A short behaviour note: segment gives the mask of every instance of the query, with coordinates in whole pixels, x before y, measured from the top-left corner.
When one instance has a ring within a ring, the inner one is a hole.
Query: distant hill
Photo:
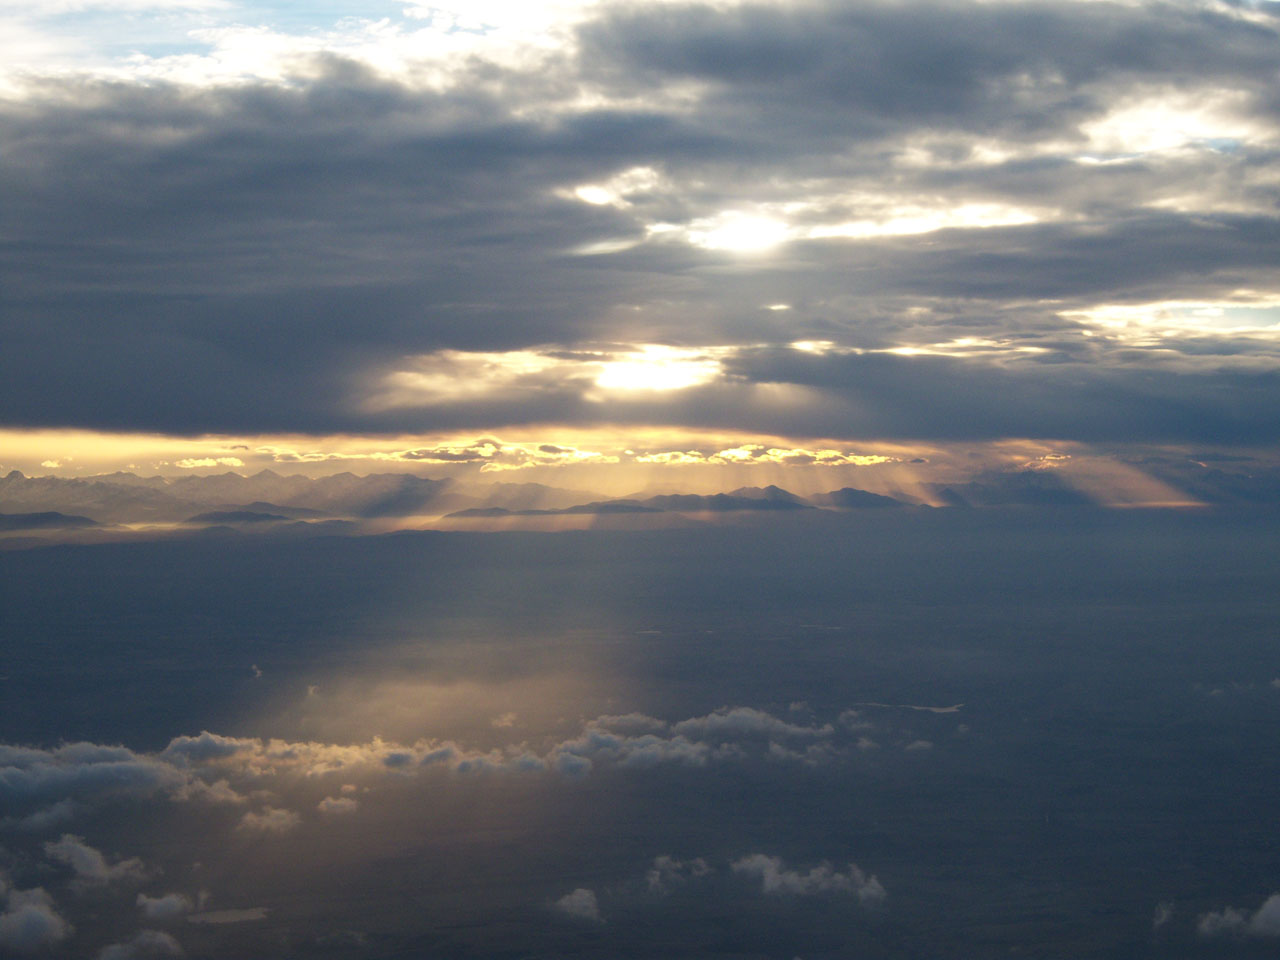
[[[0,514],[0,531],[9,531],[95,527],[100,525],[95,521],[85,516],[68,515],[53,511],[16,514]]]
[[[764,500],[774,502],[790,502],[802,505],[806,502],[804,498],[775,485],[770,485],[763,487],[743,487],[730,491],[728,495],[735,498]]]
[[[1035,506],[1096,506],[1096,501],[1070,486],[1056,473],[1040,470],[1023,470],[1015,472],[986,474],[970,482],[933,486],[934,495],[947,506],[972,507]]]
[[[127,522],[185,522],[195,514],[227,511],[277,514],[291,519],[368,518],[444,512],[432,505],[447,496],[455,484],[449,479],[434,480],[407,474],[374,474],[364,477],[343,473],[316,479],[300,476],[285,477],[266,469],[248,478],[229,471],[219,475],[145,478],[123,473],[84,478],[41,477],[29,478],[15,470],[0,479],[0,506],[78,514],[100,521]]]
[[[431,479],[408,473],[384,473],[359,476],[348,471],[318,478],[262,470],[248,477],[230,471],[206,476],[144,477],[124,472],[81,478],[25,476],[16,470],[0,478],[0,508],[13,512],[48,511],[79,515],[102,522],[185,522],[214,513],[257,513],[297,520],[389,518],[420,515],[437,516],[466,508],[541,509],[555,510],[606,500],[598,492],[569,490],[538,483],[503,482],[465,485],[451,479]],[[246,517],[223,522],[256,522]]]
[[[664,511],[658,508],[647,506],[632,500],[611,500],[574,505],[559,509],[532,509],[514,510],[501,507],[471,508],[458,511],[447,515],[451,518],[488,518],[518,516],[543,516],[597,514],[620,514],[659,513]]]
[[[595,492],[561,488],[534,482],[497,482],[486,486],[469,488],[466,492],[480,500],[477,507],[499,507],[511,510],[529,510],[533,509],[554,510],[591,502],[599,502],[610,498]]]
[[[592,502],[556,509],[513,510],[502,508],[471,508],[448,514],[454,518],[480,518],[485,517],[639,513],[761,511],[812,510],[812,506],[777,488],[771,488],[786,496],[739,496],[724,493],[711,495],[683,494],[668,494],[649,497],[643,500],[619,499]]]
[[[854,488],[846,487],[834,491],[809,497],[810,501],[816,505],[841,509],[867,509],[898,508],[906,506],[903,502],[894,498]]]
[[[795,510],[814,509],[798,498],[741,496],[722,493],[707,496],[691,494],[655,496],[641,502],[656,509],[686,512],[704,512]]]
[[[191,523],[245,523],[286,522],[291,519],[282,515],[243,510],[231,511],[210,511],[190,517],[184,522]]]

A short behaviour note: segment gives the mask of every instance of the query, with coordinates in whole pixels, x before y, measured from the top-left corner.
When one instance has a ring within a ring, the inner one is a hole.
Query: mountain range
[[[51,526],[52,518],[35,514],[60,514],[79,518],[71,523],[123,524],[128,523],[257,524],[338,519],[365,520],[418,516],[468,518],[589,514],[796,511],[800,510],[904,507],[901,500],[848,487],[805,498],[775,486],[739,488],[723,494],[669,493],[610,498],[588,491],[560,488],[538,483],[463,484],[450,479],[430,479],[402,473],[361,476],[346,472],[315,479],[265,470],[250,476],[231,473],[171,478],[120,473],[82,478],[28,477],[15,470],[0,479],[0,509],[14,528]],[[30,515],[30,524],[17,518]]]

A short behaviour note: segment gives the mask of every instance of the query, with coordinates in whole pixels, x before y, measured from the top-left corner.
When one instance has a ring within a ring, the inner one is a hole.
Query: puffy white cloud
[[[356,812],[360,804],[356,799],[349,797],[326,797],[317,804],[317,808],[321,813],[333,815],[342,815]]]
[[[166,797],[172,801],[227,806],[246,806],[254,792],[302,780],[342,777],[316,807],[327,814],[352,809],[332,791],[356,792],[356,779],[395,776],[555,773],[572,779],[605,770],[635,770],[667,765],[700,768],[711,764],[780,761],[816,766],[842,762],[871,744],[855,735],[871,724],[849,722],[800,725],[753,707],[731,706],[673,723],[640,713],[602,715],[584,722],[578,732],[557,741],[519,741],[481,751],[452,740],[423,738],[407,743],[374,739],[347,744],[222,736],[209,731],[175,737],[158,753],[142,753],[118,746],[76,742],[52,750],[0,745],[0,798],[11,802],[15,812],[3,825],[32,832],[53,827],[109,797]],[[283,832],[297,825],[297,813],[269,808],[243,815],[241,829]],[[86,878],[115,869],[64,839],[49,848],[67,864],[80,863]]]
[[[195,800],[217,805],[222,804],[237,805],[247,803],[249,799],[231,787],[225,778],[210,783],[200,779],[193,779],[172,794],[175,800]]]
[[[259,812],[252,811],[246,812],[237,825],[237,830],[267,834],[283,834],[291,831],[301,824],[301,818],[297,813],[286,809],[267,806]]]
[[[1273,937],[1280,937],[1280,894],[1272,894],[1254,914],[1250,921],[1250,932],[1258,936]]]
[[[70,834],[65,834],[57,842],[49,841],[43,846],[47,856],[70,867],[74,874],[74,882],[83,886],[103,886],[115,883],[144,882],[150,873],[139,858],[131,858],[110,863],[100,851],[86,844],[83,838]]]
[[[654,858],[652,866],[645,876],[650,891],[656,893],[666,893],[672,885],[684,883],[693,878],[703,877],[714,871],[704,858],[695,858],[691,860],[681,860],[665,854]]]
[[[604,922],[600,912],[596,895],[592,890],[585,888],[578,888],[557,900],[554,905],[557,910],[566,915],[575,918],[600,923]]]
[[[162,921],[175,918],[190,912],[194,909],[194,905],[190,898],[180,893],[170,893],[155,898],[139,893],[136,903],[145,919]]]
[[[1254,913],[1231,907],[1203,914],[1198,920],[1197,932],[1204,938],[1229,937],[1244,937],[1275,938],[1280,937],[1280,893],[1271,895]]]
[[[4,911],[0,915],[0,947],[19,953],[29,953],[48,949],[65,940],[73,933],[73,927],[57,911],[53,900],[41,887],[27,890],[13,890],[8,892]]]
[[[828,862],[824,862],[804,873],[787,869],[780,858],[758,853],[736,860],[731,865],[732,870],[760,880],[762,893],[774,894],[808,895],[822,893],[847,893],[855,896],[862,905],[873,906],[883,902],[887,893],[877,877],[867,874],[855,864],[850,863],[848,873],[837,873]]]
[[[187,780],[187,776],[168,763],[123,748],[76,742],[49,751],[0,745],[0,797],[15,803],[120,794],[147,795],[180,788]]]
[[[19,818],[5,818],[0,821],[0,826],[10,826],[22,832],[38,833],[60,826],[73,819],[84,810],[82,805],[71,799],[64,799]]]
[[[1209,912],[1200,916],[1197,925],[1197,931],[1202,937],[1209,938],[1224,936],[1242,936],[1247,932],[1249,923],[1247,914],[1243,911],[1232,907],[1227,907],[1220,911]]]
[[[829,724],[818,727],[808,727],[788,723],[766,712],[748,707],[723,707],[708,715],[679,722],[672,728],[677,734],[700,740],[723,740],[744,736],[762,736],[796,738],[817,738],[830,736],[834,728]]]
[[[97,956],[97,960],[159,960],[159,958],[180,957],[184,956],[184,952],[180,944],[170,935],[161,931],[143,930],[129,941],[110,945],[102,949]]]
[[[259,742],[255,740],[220,736],[203,730],[198,736],[181,736],[173,738],[160,756],[173,762],[182,763],[198,763],[229,758],[237,754],[254,750]]]
[[[245,461],[235,457],[222,457],[218,458],[188,458],[175,461],[175,465],[184,469],[209,468],[218,466],[243,467]]]
[[[694,742],[683,736],[664,737],[654,734],[631,736],[614,732],[597,723],[589,723],[580,735],[557,745],[553,752],[553,766],[567,773],[581,772],[583,768],[575,766],[574,758],[587,763],[586,769],[598,762],[608,762],[624,767],[652,766],[664,763],[675,763],[693,766],[704,766],[713,755],[713,748],[706,744]]]

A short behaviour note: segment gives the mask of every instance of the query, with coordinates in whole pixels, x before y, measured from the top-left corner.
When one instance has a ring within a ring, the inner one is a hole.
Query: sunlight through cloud
[[[595,381],[597,386],[606,390],[635,391],[669,391],[682,389],[710,382],[718,377],[722,370],[720,361],[704,350],[693,350],[657,345],[645,345],[638,351],[604,363],[602,371]]]
[[[693,221],[687,232],[689,242],[705,249],[747,253],[764,251],[777,246],[788,239],[788,227],[780,221],[771,218],[733,213],[726,213],[710,219]]]

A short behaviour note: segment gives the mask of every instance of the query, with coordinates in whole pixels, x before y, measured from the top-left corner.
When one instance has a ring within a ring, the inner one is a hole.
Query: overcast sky
[[[453,8],[401,3],[238,3],[231,0],[80,0],[37,5],[1,0],[0,80],[0,418],[9,439],[43,428],[155,436],[381,436],[562,439],[588,429],[663,436],[780,437],[809,452],[825,439],[847,454],[860,442],[1271,446],[1280,407],[1280,4],[1269,2],[682,3],[470,3]]]

